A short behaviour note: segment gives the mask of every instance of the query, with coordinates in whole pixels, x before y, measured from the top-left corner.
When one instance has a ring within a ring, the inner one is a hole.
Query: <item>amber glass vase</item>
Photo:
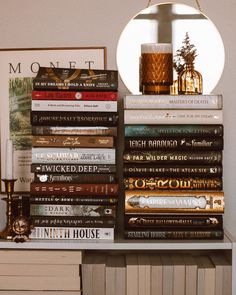
[[[190,64],[186,64],[186,68],[179,74],[178,81],[178,94],[182,94],[193,95],[202,94],[203,92],[202,80],[202,76],[199,72],[194,69],[194,64],[192,63],[188,63]]]

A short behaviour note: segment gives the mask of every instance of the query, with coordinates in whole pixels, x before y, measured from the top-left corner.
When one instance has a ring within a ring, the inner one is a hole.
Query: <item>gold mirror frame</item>
[[[197,9],[187,5],[168,2],[150,6],[137,13],[128,23],[122,32],[119,39],[117,49],[117,65],[120,76],[124,84],[131,93],[136,94],[140,94],[139,89],[139,60],[141,53],[141,43],[173,43],[173,56],[182,45],[182,42],[187,31],[189,35],[191,42],[196,46],[198,55],[195,61],[195,68],[203,75],[203,93],[207,94],[211,93],[219,81],[224,68],[225,58],[225,51],[222,39],[216,27],[210,19]]]

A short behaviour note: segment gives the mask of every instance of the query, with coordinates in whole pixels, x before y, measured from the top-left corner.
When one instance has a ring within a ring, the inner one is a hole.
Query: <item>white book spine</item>
[[[223,114],[222,110],[155,110],[149,110],[138,109],[134,110],[124,110],[124,124],[156,124],[154,125],[161,124],[223,124]]]
[[[51,100],[32,100],[32,111],[66,111],[77,112],[90,111],[95,112],[99,111],[104,112],[117,112],[117,101],[71,101],[65,100],[61,101]]]
[[[32,163],[37,163],[41,164],[42,163],[63,164],[67,163],[68,164],[115,164],[116,156],[115,149],[113,148],[101,149],[103,148],[85,148],[87,149],[80,148],[76,149],[62,148],[32,148]]]
[[[80,228],[78,227],[74,228],[58,227],[60,228],[52,227],[34,227],[29,237],[32,239],[46,239],[75,240],[113,240],[114,238],[114,228]]]
[[[127,109],[222,109],[223,105],[223,99],[222,95],[192,95],[194,96],[182,95],[175,96],[173,95],[127,95],[124,99],[124,108]]]

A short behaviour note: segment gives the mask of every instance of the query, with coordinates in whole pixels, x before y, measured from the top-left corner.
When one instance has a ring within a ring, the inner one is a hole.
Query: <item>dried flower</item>
[[[188,34],[188,32],[186,32],[185,38],[182,43],[183,44],[181,48],[176,51],[176,56],[175,54],[174,59],[173,66],[174,68],[178,74],[184,69],[186,64],[190,64],[193,63],[197,55],[195,45],[190,43],[190,38]]]

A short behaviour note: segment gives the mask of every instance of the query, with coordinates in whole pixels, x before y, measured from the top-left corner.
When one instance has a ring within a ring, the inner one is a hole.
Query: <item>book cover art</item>
[[[159,191],[137,190],[125,190],[125,213],[133,213],[135,214],[140,213],[144,214],[151,213],[159,213],[163,212],[168,213],[189,213],[193,212],[198,213],[224,213],[224,193],[215,191]]]
[[[116,91],[118,88],[118,72],[114,70],[100,70],[82,69],[62,68],[40,67],[36,77],[33,80],[33,86],[34,90],[73,90],[77,91],[84,90],[101,90]]]

